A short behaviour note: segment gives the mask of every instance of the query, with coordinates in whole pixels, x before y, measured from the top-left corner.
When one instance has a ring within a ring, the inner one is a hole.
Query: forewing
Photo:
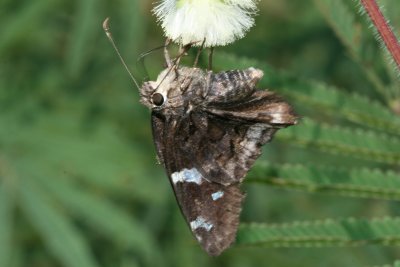
[[[179,140],[180,146],[179,145],[180,153],[190,157],[193,165],[210,181],[227,185],[242,181],[245,176],[255,161],[261,154],[261,148],[265,143],[269,142],[278,129],[294,124],[296,121],[296,117],[289,105],[274,94],[264,91],[256,91],[255,93],[241,102],[231,103],[209,106],[202,110],[193,111],[190,115],[186,122],[181,124],[178,130],[179,134],[190,137],[190,138]],[[190,151],[194,153],[187,153]]]
[[[225,186],[220,183],[212,182],[201,169],[197,168],[193,161],[193,156],[196,152],[195,148],[186,151],[182,149],[186,140],[193,140],[189,131],[180,131],[183,125],[191,125],[190,119],[188,118],[182,120],[170,119],[165,118],[153,112],[152,118],[153,134],[158,156],[164,165],[166,169],[175,193],[176,198],[183,214],[192,232],[203,248],[211,255],[218,255],[234,242],[239,221],[239,217],[241,209],[241,204],[244,197],[243,193],[240,191],[238,183]]]

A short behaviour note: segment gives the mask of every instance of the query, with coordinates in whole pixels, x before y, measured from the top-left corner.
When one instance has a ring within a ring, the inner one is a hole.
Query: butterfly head
[[[156,81],[145,82],[140,90],[141,98],[141,102],[146,106],[154,110],[172,110],[176,111],[181,109],[185,109],[190,103],[189,102],[197,101],[201,100],[202,91],[206,84],[206,76],[205,72],[196,68],[180,67],[182,68],[175,69],[167,68],[160,73]]]

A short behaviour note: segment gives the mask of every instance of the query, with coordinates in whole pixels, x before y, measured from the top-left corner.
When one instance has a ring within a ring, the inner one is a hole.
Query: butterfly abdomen
[[[232,70],[209,75],[210,77],[208,92],[209,102],[229,102],[242,100],[246,96],[251,94],[255,89],[256,85],[263,75],[263,71],[253,68],[249,68],[245,70]]]

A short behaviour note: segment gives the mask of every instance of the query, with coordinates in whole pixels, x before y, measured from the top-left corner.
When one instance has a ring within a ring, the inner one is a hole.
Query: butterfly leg
[[[160,84],[164,81],[165,78],[169,75],[171,71],[175,71],[177,77],[179,73],[178,72],[179,64],[182,57],[187,54],[188,50],[192,47],[192,45],[196,43],[197,42],[193,42],[183,46],[180,49],[180,51],[178,55],[175,59],[172,60],[169,54],[168,50],[168,46],[171,42],[172,41],[171,39],[167,39],[164,48],[164,55],[168,69],[168,71],[162,80]]]
[[[192,47],[193,43],[188,43],[190,44],[185,45],[180,48],[179,54],[175,60],[175,64],[177,67],[178,69],[181,60],[183,56],[187,55],[187,53],[190,49]]]
[[[166,63],[168,68],[171,68],[172,66],[172,61],[169,54],[168,49],[169,44],[171,43],[171,39],[167,38],[165,43],[164,50],[164,55]]]
[[[196,68],[200,57],[200,55],[204,48],[204,45],[206,40],[205,37],[200,48],[199,49],[195,59],[193,67],[195,68],[195,66]]]
[[[212,70],[213,61],[214,47],[211,47],[210,49],[208,61],[208,70],[212,71],[210,70]]]
[[[167,65],[168,70],[167,72],[163,78],[160,83],[161,84],[165,79],[171,72],[171,71],[175,71],[177,77],[179,75],[178,71],[179,65],[181,59],[187,52],[191,47],[193,43],[190,43],[180,48],[180,52],[178,56],[174,59],[173,60],[171,59],[167,48],[169,44],[172,41],[169,39],[167,39],[164,49],[164,55]],[[157,86],[156,90],[158,88]]]

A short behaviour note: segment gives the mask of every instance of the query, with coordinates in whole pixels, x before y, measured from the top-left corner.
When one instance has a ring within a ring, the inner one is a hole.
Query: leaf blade
[[[400,139],[369,131],[365,131],[359,128],[353,128],[353,129],[319,123],[305,118],[295,127],[288,128],[283,130],[278,133],[277,138],[286,142],[295,144],[302,147],[309,147],[333,154],[339,154],[356,158],[394,165],[400,163]]]
[[[400,224],[400,217],[388,217],[381,219],[357,219],[351,218],[336,220],[329,219],[322,221],[316,221],[298,222],[282,224],[270,224],[250,223],[241,225],[238,232],[237,245],[253,245],[269,247],[322,247],[361,246],[374,244],[387,246],[390,245],[400,246],[400,236],[399,232]],[[383,232],[382,229],[389,229]]]
[[[13,225],[13,218],[14,198],[12,195],[13,190],[10,179],[13,177],[9,177],[10,174],[4,171],[5,167],[0,157],[0,249],[0,266],[11,266],[11,257],[14,246],[12,241]]]
[[[85,240],[78,231],[64,215],[49,204],[45,198],[46,194],[32,181],[25,179],[23,184],[20,189],[21,195],[20,204],[25,214],[40,234],[49,249],[62,264],[68,267],[95,267],[99,266],[91,254],[89,247]]]
[[[259,68],[263,70],[265,74],[263,80],[260,81],[260,86],[267,88],[272,88],[272,90],[283,94],[293,100],[292,102],[300,107],[306,107],[311,110],[317,110],[331,116],[339,119],[356,123],[361,126],[367,127],[376,131],[383,131],[395,135],[400,135],[400,118],[394,114],[386,107],[380,103],[358,94],[346,92],[320,82],[299,79],[289,73],[274,70],[271,66],[256,60],[248,59],[241,57],[237,57],[230,54],[223,53],[215,55],[215,66],[221,69],[227,69],[246,68],[251,66]],[[310,112],[310,115],[315,115],[315,113]]]
[[[118,245],[127,248],[137,250],[144,258],[148,263],[154,263],[154,259],[158,261],[154,241],[146,228],[126,213],[128,212],[121,209],[109,201],[105,200],[104,197],[97,196],[92,192],[85,192],[67,180],[61,179],[55,179],[40,177],[40,182],[48,190],[49,194],[57,200],[70,212],[76,216],[84,220],[85,222]]]
[[[281,188],[305,191],[307,192],[333,194],[343,196],[380,199],[400,201],[400,174],[393,171],[382,172],[381,170],[364,168],[360,169],[343,169],[331,167],[321,166],[293,164],[271,164],[267,162],[263,162],[257,164],[247,177],[245,182],[254,183],[266,184]]]

